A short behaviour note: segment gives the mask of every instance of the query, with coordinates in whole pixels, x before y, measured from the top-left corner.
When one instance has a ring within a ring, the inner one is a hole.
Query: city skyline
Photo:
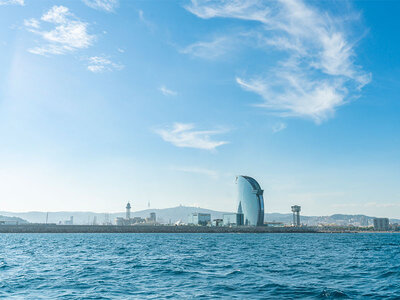
[[[235,175],[247,175],[255,178],[264,190],[265,212],[289,213],[292,205],[300,205],[307,215],[360,214],[395,218],[400,216],[400,101],[400,43],[396,37],[400,21],[396,17],[400,9],[400,3],[392,3],[390,11],[375,1],[304,2],[300,1],[137,1],[100,0],[64,1],[0,0],[0,133],[2,137],[0,152],[0,194],[2,211],[76,211],[117,212],[130,200],[133,211],[146,209],[150,201],[152,208],[165,208],[181,205],[196,206],[223,211],[235,211]]]

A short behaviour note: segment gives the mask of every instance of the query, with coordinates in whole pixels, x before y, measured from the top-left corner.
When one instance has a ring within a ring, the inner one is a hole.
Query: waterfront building
[[[395,231],[399,231],[400,229],[400,227],[398,223],[392,223],[390,227],[391,227],[391,229]]]
[[[387,218],[375,218],[374,221],[374,230],[381,231],[388,231],[389,229],[389,219]]]
[[[146,218],[146,223],[151,223],[155,224],[156,222],[156,213],[152,212],[148,218]]]
[[[19,225],[19,222],[18,221],[10,220],[0,220],[0,225]]]
[[[271,227],[283,227],[286,225],[282,222],[277,222],[274,221],[270,222],[264,222],[264,225]]]
[[[243,214],[243,225],[252,226],[262,226],[264,222],[264,206],[263,191],[260,186],[256,180],[248,176],[237,176],[236,181],[238,189],[237,208],[237,214]]]
[[[115,221],[117,226],[121,226],[128,225],[128,223],[127,225],[125,220],[127,219],[121,217],[117,217]]]
[[[64,221],[64,224],[67,225],[73,225],[73,216],[70,216],[70,220],[68,220]]]
[[[144,223],[147,221],[143,218],[139,217],[134,217],[130,219],[132,221],[129,223],[134,224],[139,224]]]
[[[368,227],[369,223],[368,225],[368,217],[366,216],[361,216],[359,219],[359,226],[364,227]]]
[[[116,220],[116,225],[121,226],[126,226],[138,224],[145,223],[146,221],[146,220],[140,217],[136,217],[128,219],[120,217],[117,217]]]
[[[205,213],[191,213],[188,218],[188,224],[191,225],[200,225],[204,226],[210,223],[211,223],[211,214]]]
[[[223,219],[214,219],[212,223],[212,226],[218,226],[216,227],[221,226],[223,225]]]
[[[244,223],[244,217],[243,213],[230,213],[226,214],[223,214],[223,225],[226,226],[242,226]]]
[[[155,223],[156,221],[156,214],[157,213],[153,212],[151,213],[150,214],[150,220]]]

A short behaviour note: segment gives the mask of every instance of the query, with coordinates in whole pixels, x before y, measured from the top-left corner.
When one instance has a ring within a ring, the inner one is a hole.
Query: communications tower
[[[292,208],[291,209],[293,213],[293,226],[300,226],[300,216],[301,206],[295,205],[290,207]]]

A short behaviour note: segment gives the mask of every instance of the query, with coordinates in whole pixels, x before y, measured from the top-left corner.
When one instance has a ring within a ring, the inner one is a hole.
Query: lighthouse
[[[129,202],[128,201],[126,208],[126,219],[129,220],[130,220],[130,214],[131,206]]]

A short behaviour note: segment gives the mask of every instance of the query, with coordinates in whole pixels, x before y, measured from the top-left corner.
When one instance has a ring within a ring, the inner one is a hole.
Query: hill
[[[6,222],[7,223],[23,224],[27,224],[29,223],[28,221],[23,219],[19,217],[11,216],[6,216],[0,215],[0,223]]]
[[[32,212],[10,212],[2,211],[0,214],[11,217],[13,216],[23,218],[27,220],[31,223],[45,223],[48,217],[48,223],[57,223],[55,224],[63,223],[73,217],[74,224],[93,224],[94,220],[98,225],[108,221],[114,222],[116,217],[125,217],[125,212],[115,213],[101,213],[89,212],[71,211],[49,212],[47,218],[47,212],[40,212],[36,211]],[[161,209],[149,209],[131,212],[131,217],[139,217],[144,218],[148,217],[152,211],[156,213],[158,222],[165,223],[174,223],[180,220],[181,221],[186,222],[190,214],[195,212],[206,213],[210,213],[213,218],[222,218],[223,212],[215,211],[202,208],[182,206],[177,207]]]
[[[131,217],[148,217],[151,212],[155,212],[157,216],[157,221],[161,223],[174,223],[178,221],[186,222],[189,214],[196,212],[211,214],[212,219],[221,218],[225,212],[195,207],[179,206],[175,207],[162,209],[148,209],[131,213]],[[62,224],[72,216],[75,224],[102,224],[108,222],[114,222],[116,217],[125,217],[125,212],[113,213],[103,213],[72,211],[63,211],[59,212],[48,212],[48,223]],[[301,223],[308,225],[328,224],[364,226],[373,224],[374,217],[362,215],[335,214],[330,216],[301,216]],[[14,217],[26,220],[32,223],[46,223],[47,212],[27,212],[19,213],[2,211],[0,214],[6,217]],[[265,213],[265,221],[272,222],[272,221],[281,222],[285,224],[291,224],[292,220],[292,214],[270,213]],[[400,219],[391,219],[391,223],[400,223]]]

